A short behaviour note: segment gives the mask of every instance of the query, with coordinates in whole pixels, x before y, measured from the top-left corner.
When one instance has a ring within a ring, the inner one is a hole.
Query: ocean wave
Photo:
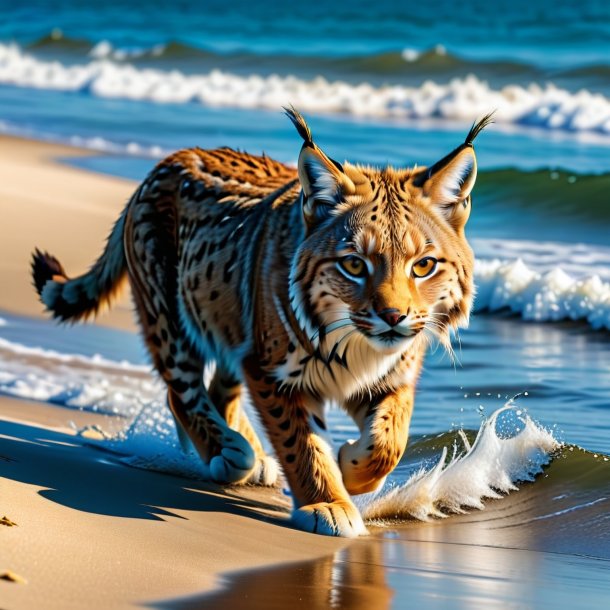
[[[43,52],[51,56],[55,54],[66,56],[73,54],[75,60],[88,56],[97,59],[107,58],[119,62],[182,60],[211,61],[220,68],[224,66],[246,65],[279,70],[292,66],[307,73],[313,70],[322,75],[339,69],[343,72],[366,75],[401,76],[424,70],[429,73],[449,73],[458,68],[478,72],[489,67],[499,74],[508,73],[514,76],[540,74],[534,67],[524,63],[505,61],[480,61],[464,58],[452,53],[440,44],[427,49],[406,48],[399,50],[365,54],[328,56],[268,53],[264,54],[251,52],[246,50],[221,53],[177,40],[170,40],[147,46],[119,46],[106,39],[90,42],[86,40],[67,37],[60,30],[56,30],[27,45],[24,49],[36,53]]]
[[[518,490],[518,482],[532,481],[551,460],[551,454],[561,446],[550,432],[535,423],[527,414],[509,404],[495,412],[481,425],[474,443],[470,444],[465,433],[460,435],[465,450],[460,454],[455,443],[452,458],[447,461],[448,447],[444,447],[435,467],[418,469],[405,483],[399,484],[394,483],[374,494],[356,497],[356,502],[366,520],[415,518],[424,522],[432,518],[444,518],[451,514],[465,513],[469,509],[483,509],[487,499],[498,499],[511,492]],[[506,421],[507,415],[511,417],[508,431]]]
[[[526,320],[541,322],[548,321],[555,322],[565,320],[586,321],[595,329],[610,330],[610,283],[603,281],[598,275],[577,279],[567,274],[559,267],[542,273],[532,269],[519,258],[513,261],[477,259],[475,271],[475,279],[477,287],[476,310],[497,311],[507,309],[522,316]]]
[[[610,100],[603,95],[584,90],[573,93],[550,84],[525,86],[513,85],[495,89],[475,76],[452,80],[445,85],[428,81],[419,86],[375,86],[368,83],[352,84],[341,81],[330,81],[322,77],[306,80],[294,76],[260,75],[245,76],[216,70],[203,74],[188,74],[175,69],[167,71],[151,68],[143,68],[106,59],[95,59],[84,64],[67,65],[59,61],[47,61],[35,58],[15,45],[0,44],[0,83],[16,86],[77,92],[105,98],[140,100],[163,104],[201,103],[208,106],[269,109],[276,110],[283,105],[291,103],[308,112],[333,113],[365,118],[405,120],[427,118],[463,121],[472,121],[494,108],[496,122],[558,131],[610,135]]]
[[[475,237],[470,240],[475,252],[477,264],[481,263],[481,274],[485,273],[484,268],[491,261],[497,261],[492,264],[506,264],[520,260],[529,268],[541,275],[560,270],[570,276],[575,281],[582,281],[595,276],[599,277],[604,283],[610,283],[610,247],[583,243],[572,243],[541,240],[537,241],[522,239],[492,238],[483,238]]]
[[[58,29],[26,46],[26,50],[43,58],[69,58],[82,62],[85,58],[108,59],[118,62],[190,69],[196,67],[200,71],[216,68],[225,71],[255,70],[261,74],[284,74],[295,73],[302,77],[320,75],[328,78],[367,79],[375,84],[386,83],[404,84],[425,78],[446,79],[471,73],[496,83],[542,81],[551,76],[572,89],[582,83],[600,90],[607,90],[607,77],[610,72],[610,64],[597,64],[550,70],[523,60],[493,59],[481,59],[459,55],[438,44],[428,48],[408,48],[365,54],[314,55],[276,52],[260,53],[246,50],[222,52],[172,39],[147,46],[119,46],[106,39],[91,41],[67,37]]]

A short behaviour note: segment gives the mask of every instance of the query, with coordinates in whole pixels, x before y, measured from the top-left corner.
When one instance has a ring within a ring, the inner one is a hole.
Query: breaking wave
[[[595,329],[610,330],[610,283],[604,281],[597,275],[578,279],[568,274],[558,267],[545,272],[539,272],[532,269],[521,259],[510,261],[497,260],[477,260],[475,275],[477,287],[476,308],[480,310],[496,311],[507,309],[522,316],[526,320],[541,322],[548,321],[555,322],[565,320],[586,321]]]
[[[579,133],[610,134],[610,100],[603,95],[583,89],[574,93],[551,84],[509,85],[496,89],[476,76],[458,77],[443,85],[429,81],[417,86],[357,84],[317,77],[305,79],[289,75],[243,75],[214,69],[204,73],[189,73],[175,69],[162,70],[155,67],[142,67],[114,60],[110,52],[98,52],[99,57],[80,64],[40,59],[15,44],[0,44],[0,83],[14,86],[77,92],[99,97],[139,100],[162,104],[198,103],[211,106],[272,109],[291,103],[308,112],[336,113],[357,117],[389,119],[404,119],[427,118],[472,121],[495,108],[497,122],[522,126]]]

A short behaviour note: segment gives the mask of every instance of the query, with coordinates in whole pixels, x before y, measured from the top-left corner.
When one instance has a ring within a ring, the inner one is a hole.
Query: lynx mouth
[[[409,337],[411,335],[404,335],[400,333],[393,329],[392,329],[385,332],[373,335],[375,338],[390,341],[397,339],[404,339]]]
[[[418,332],[409,331],[406,335],[394,329],[390,329],[383,332],[371,333],[368,329],[360,328],[360,332],[364,335],[369,343],[376,351],[389,354],[398,351],[403,351],[410,343]]]

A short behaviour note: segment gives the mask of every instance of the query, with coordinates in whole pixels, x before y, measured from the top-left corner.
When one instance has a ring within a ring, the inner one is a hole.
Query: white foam
[[[76,147],[85,148],[106,153],[119,154],[156,159],[162,158],[170,154],[173,151],[157,145],[146,146],[136,142],[117,143],[98,136],[94,137],[84,137],[75,135],[68,138],[69,144]],[[40,138],[37,131],[36,136],[39,140]]]
[[[88,53],[89,56],[96,59],[103,59],[107,58],[119,61],[125,61],[146,56],[155,57],[161,56],[166,49],[166,45],[162,44],[155,45],[151,48],[117,48],[110,42],[106,40],[102,40],[95,45]]]
[[[359,117],[392,118],[438,118],[465,121],[473,120],[496,108],[495,121],[563,131],[610,134],[610,100],[602,95],[583,90],[573,93],[550,84],[510,85],[496,90],[474,76],[453,80],[445,85],[428,81],[418,87],[390,86],[375,87],[367,83],[354,85],[339,81],[331,82],[321,77],[306,81],[293,76],[241,76],[215,70],[205,74],[185,74],[177,70],[166,71],[141,68],[113,59],[114,50],[109,44],[99,43],[91,62],[67,66],[57,61],[44,61],[30,55],[14,44],[0,44],[0,83],[45,89],[86,92],[101,97],[151,101],[157,103],[200,103],[211,106],[274,109],[292,103],[304,111],[348,114]],[[407,59],[414,55],[405,53]]]
[[[99,443],[102,447],[124,455],[119,460],[128,465],[149,470],[153,470],[193,478],[206,478],[206,468],[201,459],[191,446],[187,452],[183,447],[178,436],[175,422],[164,400],[158,398],[143,404],[132,423],[122,432]]]
[[[85,365],[101,370],[105,370],[111,372],[127,372],[148,373],[150,370],[150,366],[134,364],[126,360],[117,361],[105,358],[98,354],[91,356],[85,356],[77,354],[62,353],[54,350],[28,346],[15,342],[0,338],[0,354],[5,353],[17,356],[26,356],[44,359],[50,361],[60,362],[68,365],[73,364],[78,367]]]
[[[15,136],[33,138],[37,140],[55,142],[59,140],[80,148],[85,148],[99,152],[156,159],[162,158],[167,156],[174,150],[156,145],[147,146],[136,142],[129,142],[125,143],[115,142],[99,136],[84,137],[77,135],[70,136],[66,138],[58,138],[56,134],[39,130],[34,130],[17,125],[7,121],[0,121],[0,133],[3,133]]]
[[[475,281],[477,286],[476,309],[495,311],[506,308],[521,315],[525,320],[542,321],[557,321],[566,319],[587,321],[594,329],[610,329],[610,283],[603,281],[598,275],[577,279],[557,267],[545,272],[539,272],[529,267],[520,258],[514,261],[478,259],[475,268]]]
[[[551,433],[534,423],[530,417],[508,405],[493,414],[481,427],[474,443],[463,456],[454,455],[447,463],[447,448],[444,449],[438,462],[434,467],[417,472],[405,483],[356,499],[364,518],[370,520],[380,519],[413,518],[425,521],[431,518],[443,518],[449,514],[464,513],[468,508],[483,509],[486,499],[497,499],[510,492],[518,489],[517,483],[521,481],[531,481],[542,471],[542,467],[550,461],[552,452],[560,446]],[[509,437],[498,433],[499,418],[512,410],[520,424],[518,433]]]
[[[593,275],[598,275],[603,281],[610,282],[610,247],[592,244],[563,242],[522,240],[502,238],[475,238],[469,239],[475,251],[476,258],[482,260],[491,260],[495,259],[507,261],[521,259],[526,265],[539,273],[545,273],[560,268],[570,275],[577,279],[585,279]]]
[[[0,339],[0,393],[19,398],[49,402],[72,408],[84,409],[129,417],[140,411],[143,405],[163,395],[161,384],[150,375],[148,367],[132,364],[125,361],[117,362],[98,356],[89,357],[24,346],[4,339]]]

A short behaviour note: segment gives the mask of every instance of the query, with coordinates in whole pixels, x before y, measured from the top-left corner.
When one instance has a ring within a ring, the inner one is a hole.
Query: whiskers
[[[429,346],[431,346],[434,339],[442,346],[449,357],[453,366],[461,365],[451,342],[451,338],[449,333],[448,314],[440,312],[433,312],[429,314],[424,326],[424,336]]]

